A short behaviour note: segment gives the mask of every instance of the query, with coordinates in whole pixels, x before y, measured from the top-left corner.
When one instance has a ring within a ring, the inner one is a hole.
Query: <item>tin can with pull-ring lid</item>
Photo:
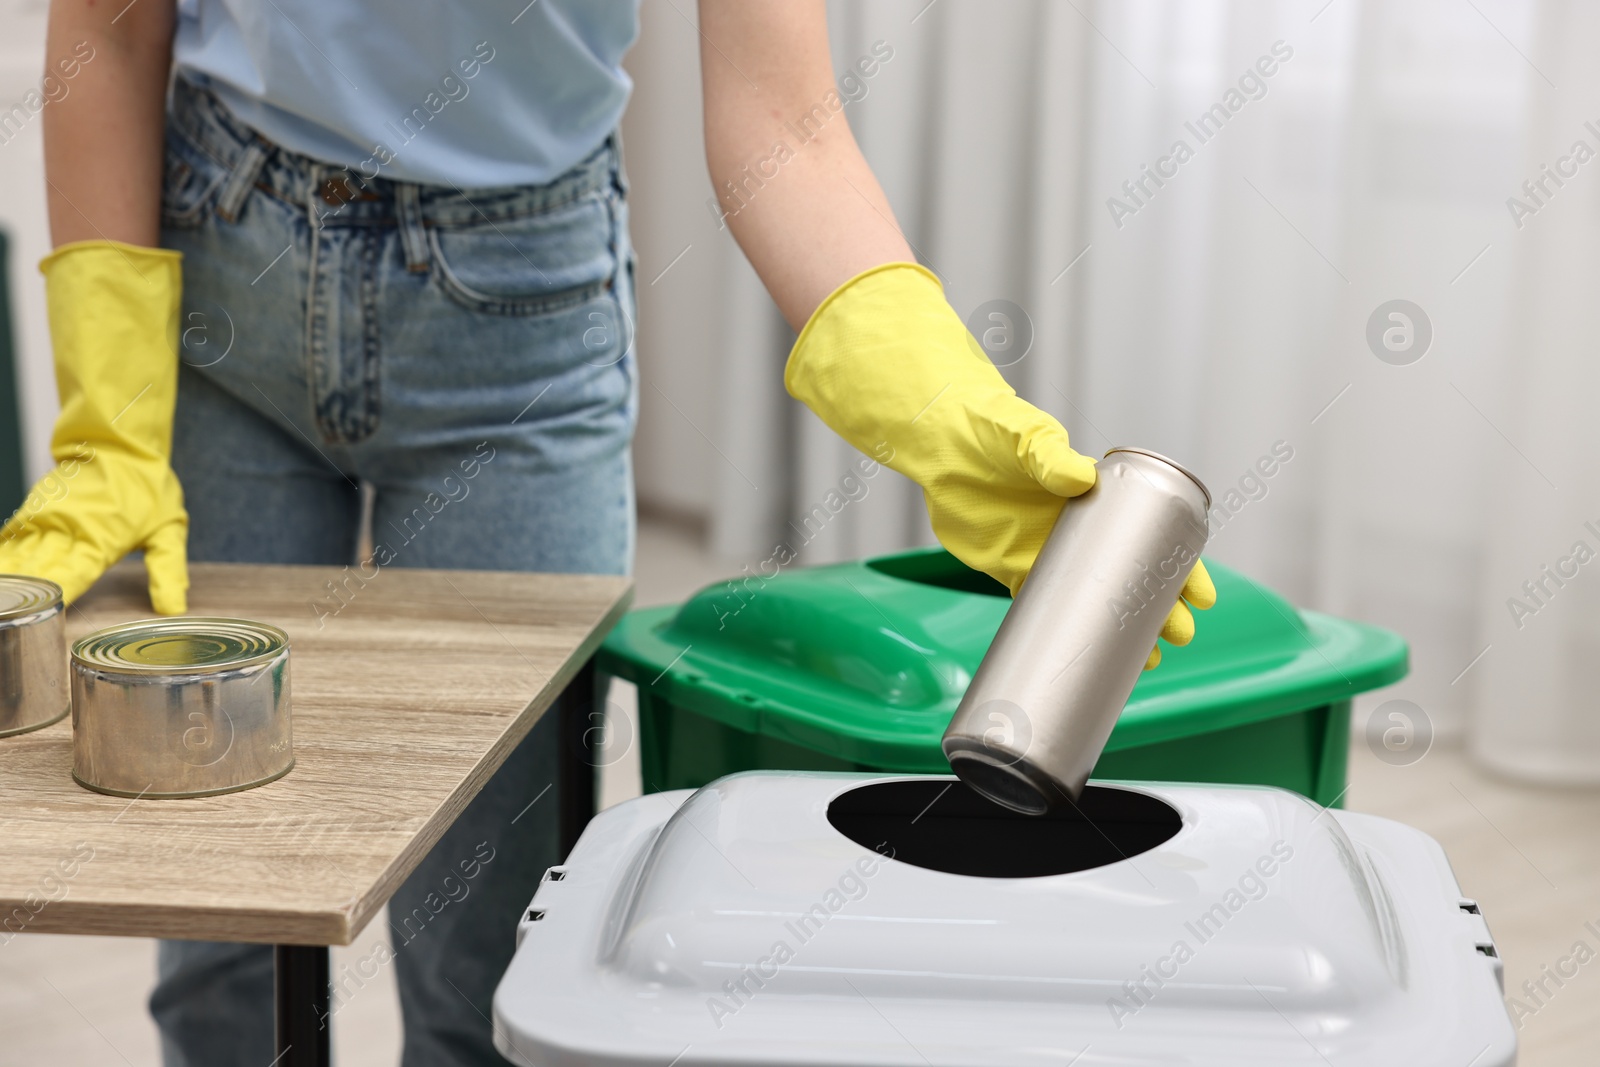
[[[38,577],[0,574],[0,737],[36,730],[59,721],[68,713],[69,695],[66,680],[66,647],[64,630],[62,589],[54,583]]]
[[[215,617],[183,617],[139,621],[106,628],[81,639],[72,646],[73,777],[86,788],[111,795],[147,798],[201,797],[251,788],[277,779],[293,768],[288,636],[275,626],[247,620]]]

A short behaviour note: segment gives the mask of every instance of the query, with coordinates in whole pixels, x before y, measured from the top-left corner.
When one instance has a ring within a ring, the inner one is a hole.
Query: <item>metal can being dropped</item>
[[[1109,450],[1098,467],[1096,484],[1085,494],[1068,500],[973,678],[943,738],[942,748],[956,773],[973,789],[1014,810],[1038,815],[1074,803],[1099,758],[1163,625],[1208,537],[1209,494],[1199,479],[1169,458],[1140,449]]]

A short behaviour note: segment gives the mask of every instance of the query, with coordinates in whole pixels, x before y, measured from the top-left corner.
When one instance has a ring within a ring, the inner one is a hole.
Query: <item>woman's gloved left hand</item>
[[[1095,483],[1095,461],[1071,449],[1066,430],[1050,415],[1019,398],[977,344],[944,297],[938,278],[916,263],[891,263],[863,272],[840,286],[814,311],[792,350],[785,372],[785,387],[847,441],[922,486],[933,530],[946,549],[969,566],[993,576],[1016,595],[1067,499],[1087,491]],[[1216,593],[1202,563],[1197,563],[1161,633],[1174,644],[1187,644],[1195,632],[1190,608],[1210,608]],[[1160,661],[1159,647],[1152,652],[1147,669]]]

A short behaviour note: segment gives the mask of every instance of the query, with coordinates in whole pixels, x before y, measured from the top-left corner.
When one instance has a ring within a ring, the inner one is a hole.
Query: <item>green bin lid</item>
[[[598,669],[648,688],[668,703],[725,724],[865,765],[903,771],[947,767],[940,749],[941,736],[1010,605],[1004,587],[937,548],[776,574],[772,577],[746,576],[703,589],[682,605],[633,610],[610,633],[599,654]],[[1161,666],[1141,676],[1107,746],[1107,752],[1207,733],[1338,702],[1398,680],[1407,671],[1407,645],[1397,633],[1295,608],[1276,593],[1223,566],[1207,563],[1218,590],[1218,605],[1198,616],[1198,636],[1189,647],[1164,646]]]

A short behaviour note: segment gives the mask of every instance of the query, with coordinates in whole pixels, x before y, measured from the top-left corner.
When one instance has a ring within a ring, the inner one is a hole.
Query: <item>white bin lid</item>
[[[1440,845],[1418,830],[1378,817],[1322,809],[1290,791],[1256,787],[1098,784],[1084,793],[1085,818],[1052,825],[995,809],[948,778],[755,772],[726,777],[700,790],[649,795],[602,812],[586,830],[567,863],[547,876],[518,929],[518,951],[494,998],[497,1047],[514,1063],[537,1067],[576,1065],[1074,1065],[1146,1064],[1509,1067],[1517,1042],[1500,991],[1500,962],[1477,906],[1463,899]],[[1069,873],[990,878],[915,865],[929,862],[1015,873],[1128,854],[1128,858]]]

